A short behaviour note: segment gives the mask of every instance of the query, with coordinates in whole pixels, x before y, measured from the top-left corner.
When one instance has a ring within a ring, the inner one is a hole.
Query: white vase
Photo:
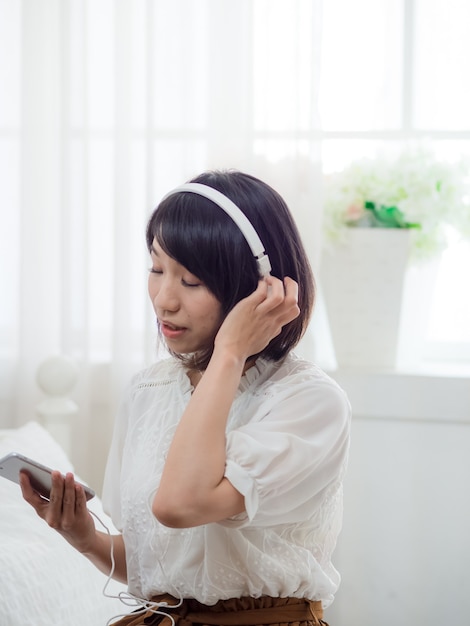
[[[320,279],[322,283],[336,358],[339,367],[353,367],[391,369],[396,365],[405,272],[408,261],[410,245],[410,232],[406,229],[370,228],[350,228],[345,231],[344,240],[325,250],[322,257]]]
[[[400,332],[398,347],[397,364],[400,369],[415,369],[421,367],[426,359],[426,346],[428,329],[430,321],[441,258],[439,254],[431,259],[410,265],[407,270],[403,291],[402,321]]]

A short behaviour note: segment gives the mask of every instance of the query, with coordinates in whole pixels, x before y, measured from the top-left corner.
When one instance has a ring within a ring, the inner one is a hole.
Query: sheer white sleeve
[[[227,520],[224,524],[238,526],[265,526],[303,521],[312,517],[320,506],[329,487],[341,479],[347,457],[349,442],[350,406],[345,394],[327,377],[314,380],[284,382],[278,391],[261,404],[257,415],[248,423],[228,433],[227,438],[226,478],[245,496],[246,514]]]

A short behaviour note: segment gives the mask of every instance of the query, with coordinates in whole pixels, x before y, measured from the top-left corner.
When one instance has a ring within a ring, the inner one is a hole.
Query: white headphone
[[[176,188],[169,192],[162,198],[161,202],[170,196],[182,192],[191,192],[205,197],[209,199],[225,211],[237,225],[244,236],[252,251],[257,263],[259,272],[261,277],[269,275],[271,270],[271,266],[269,258],[257,233],[253,226],[246,216],[232,200],[217,190],[204,184],[198,183],[186,183]]]

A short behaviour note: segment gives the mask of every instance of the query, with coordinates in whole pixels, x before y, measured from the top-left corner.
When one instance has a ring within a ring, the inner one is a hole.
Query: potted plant
[[[439,160],[428,147],[418,146],[395,155],[357,161],[342,171],[327,177],[325,181],[324,223],[325,243],[321,267],[321,278],[338,362],[340,366],[357,366],[393,368],[396,364],[405,275],[410,260],[414,262],[438,258],[440,252],[446,247],[449,234],[453,231],[465,236],[470,233],[470,210],[468,192],[468,170],[463,162],[451,164]]]
[[[388,228],[411,229],[411,251],[413,259],[425,259],[438,254],[447,244],[449,227],[465,236],[470,235],[469,164],[463,161],[452,163],[440,161],[428,147],[421,146],[404,150],[397,155],[358,160],[342,171],[325,177],[324,225],[325,237],[328,242],[337,242],[343,238],[348,228]]]

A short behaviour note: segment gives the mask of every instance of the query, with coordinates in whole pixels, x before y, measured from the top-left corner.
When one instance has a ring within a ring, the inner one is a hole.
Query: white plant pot
[[[338,367],[353,367],[391,369],[396,366],[404,281],[410,246],[410,231],[405,229],[367,228],[351,228],[346,230],[344,240],[323,252],[320,274]]]

